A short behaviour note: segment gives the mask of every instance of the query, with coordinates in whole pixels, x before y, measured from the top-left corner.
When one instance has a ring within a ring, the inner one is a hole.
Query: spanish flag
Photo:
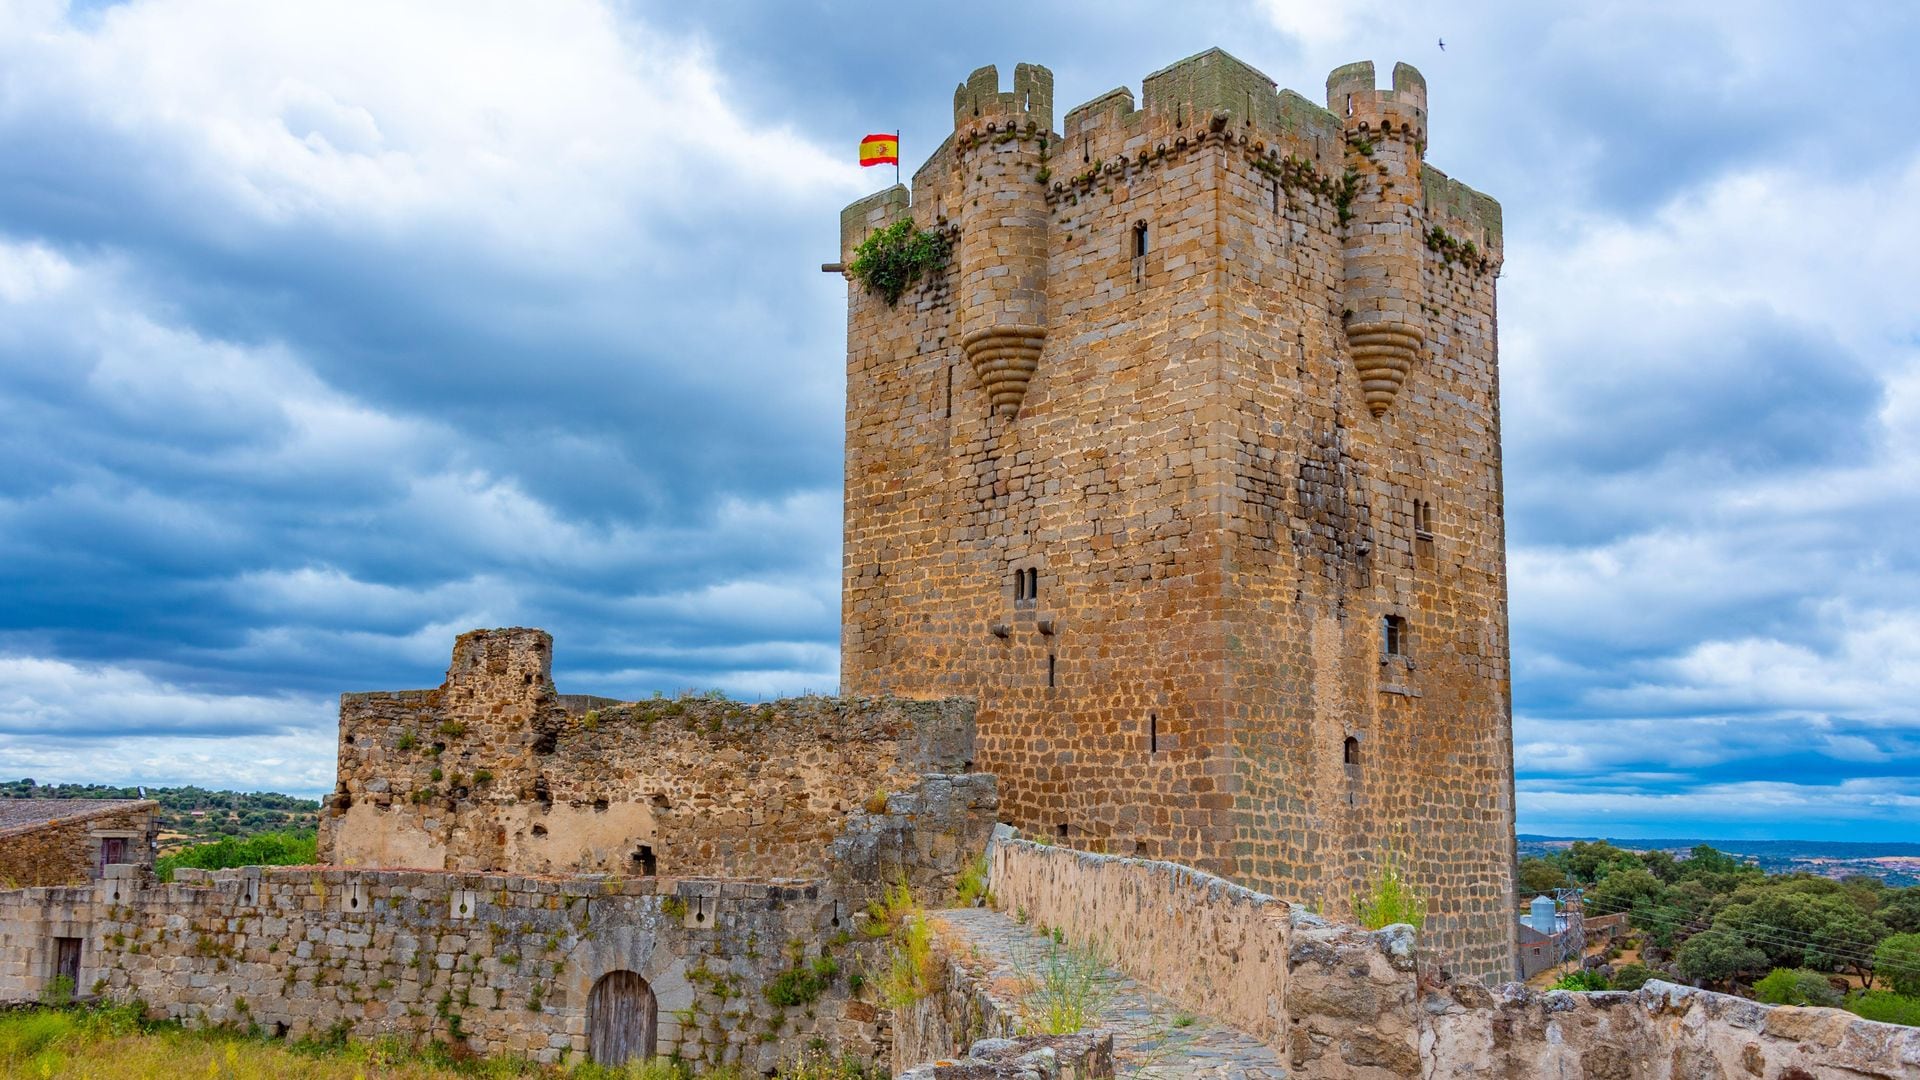
[[[864,167],[886,164],[898,165],[898,136],[894,134],[869,134],[860,143],[860,164]]]

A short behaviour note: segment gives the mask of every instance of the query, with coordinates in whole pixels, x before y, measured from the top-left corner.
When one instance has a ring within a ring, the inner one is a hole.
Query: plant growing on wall
[[[923,276],[944,266],[951,255],[951,240],[940,230],[916,230],[911,219],[905,218],[870,235],[855,249],[854,258],[848,269],[852,276],[881,294],[890,306],[895,304],[908,287]]]
[[[1399,858],[1392,849],[1385,847],[1370,879],[1350,899],[1355,918],[1367,929],[1379,929],[1396,924],[1409,924],[1417,930],[1423,926],[1427,911],[1426,898],[1402,869]]]

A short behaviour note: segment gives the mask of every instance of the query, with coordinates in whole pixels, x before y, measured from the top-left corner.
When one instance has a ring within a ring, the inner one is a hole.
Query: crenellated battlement
[[[1001,92],[997,67],[989,65],[976,69],[956,88],[954,98],[954,119],[956,130],[978,121],[993,121],[997,128],[1005,128],[1004,120],[1012,119],[1019,128],[1031,127],[1043,131],[1051,130],[1053,119],[1053,75],[1049,69],[1036,64],[1018,63],[1015,68],[1012,92]]]
[[[1362,61],[1337,67],[1327,78],[1327,109],[1340,118],[1350,140],[1401,139],[1416,145],[1416,154],[1424,154],[1427,125],[1427,84],[1421,72],[1404,62],[1394,65],[1392,89],[1378,89],[1375,84],[1375,69],[1372,61]]]

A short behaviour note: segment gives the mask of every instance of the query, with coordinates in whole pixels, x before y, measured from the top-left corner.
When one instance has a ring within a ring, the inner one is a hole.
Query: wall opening
[[[1056,829],[1057,838],[1061,841],[1067,840],[1069,836],[1069,825],[1065,822],[1057,824]]]
[[[1408,657],[1410,643],[1406,618],[1396,615],[1386,615],[1382,621],[1382,645],[1383,657]]]
[[[1016,568],[1014,572],[1015,584],[1015,606],[1020,608],[1033,607],[1037,604],[1038,576],[1037,568]]]
[[[111,865],[122,864],[129,862],[127,855],[128,840],[123,837],[102,837],[100,843],[100,867],[104,868]]]
[[[657,858],[651,846],[642,844],[632,856],[632,860],[637,866],[640,876],[657,876]]]
[[[1414,500],[1414,526],[1417,539],[1431,540],[1433,536],[1433,507],[1430,502],[1423,500]]]
[[[648,1060],[657,1053],[657,1003],[653,991],[640,974],[619,969],[603,976],[592,986],[588,1001],[589,1057],[593,1063],[617,1067],[631,1060]]]
[[[1350,736],[1344,740],[1343,749],[1343,763],[1348,766],[1357,766],[1360,762],[1360,756],[1359,742],[1356,737]]]
[[[1159,750],[1158,743],[1158,724],[1157,713],[1150,713],[1149,720],[1149,746],[1150,754],[1157,754]]]
[[[1149,228],[1146,222],[1142,221],[1134,223],[1132,234],[1132,258],[1141,258],[1148,254],[1149,248]]]
[[[1057,659],[1055,654],[1049,653],[1047,659],[1047,684],[1048,688],[1056,688],[1057,663]]]
[[[67,980],[66,988],[68,996],[78,993],[79,987],[82,939],[75,937],[55,937],[53,941],[54,965],[52,975],[55,980],[63,978]]]

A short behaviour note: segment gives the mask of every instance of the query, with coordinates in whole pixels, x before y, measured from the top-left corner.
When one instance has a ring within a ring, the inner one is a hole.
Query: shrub
[[[1636,963],[1628,963],[1618,968],[1610,981],[1614,990],[1638,990],[1656,974],[1644,965]]]
[[[156,862],[156,872],[161,882],[171,881],[175,870],[182,867],[208,870],[257,865],[307,865],[317,861],[317,840],[314,831],[264,832],[247,838],[225,838],[211,843],[193,846],[161,856]]]
[[[1610,989],[1609,979],[1597,971],[1589,970],[1572,971],[1563,976],[1552,985],[1551,989],[1581,992],[1604,991]]]
[[[1885,991],[1870,991],[1852,996],[1845,1002],[1844,1007],[1862,1018],[1879,1022],[1920,1026],[1920,997],[1907,996]]]
[[[779,1007],[786,1008],[809,1004],[828,988],[839,971],[838,963],[831,957],[821,956],[806,964],[798,964],[782,972],[763,988],[763,995],[769,1003]]]
[[[1836,1007],[1842,1003],[1842,995],[1829,985],[1827,976],[1820,972],[1804,969],[1776,968],[1753,986],[1753,997],[1762,1003],[1802,1006]]]
[[[895,304],[906,289],[926,272],[945,266],[951,252],[951,243],[946,235],[934,230],[916,230],[910,218],[903,218],[888,227],[875,231],[858,245],[848,271],[855,278],[881,294],[889,305]]]
[[[1908,997],[1920,997],[1920,933],[1893,934],[1876,947],[1874,968],[1875,974],[1886,982],[1896,994]]]

